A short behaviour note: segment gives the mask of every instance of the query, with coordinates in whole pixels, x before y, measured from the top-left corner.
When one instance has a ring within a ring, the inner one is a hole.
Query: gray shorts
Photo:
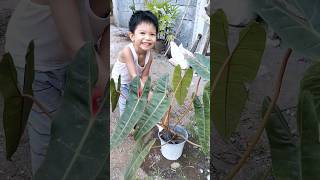
[[[130,85],[128,84],[121,84],[121,89],[120,87],[121,94],[118,101],[119,106],[120,116],[122,115],[125,109],[126,105],[126,100],[128,97],[129,93],[129,89]]]
[[[61,102],[63,93],[64,91],[66,75],[66,68],[43,72],[41,71],[35,71],[35,77],[33,85],[34,98],[38,100],[49,112],[52,117],[57,110]],[[50,139],[51,123],[51,119],[47,117],[45,113],[34,104],[31,110],[27,125],[29,139],[31,155],[32,172],[34,175],[36,171],[40,166],[44,159]],[[24,72],[23,68],[16,67],[17,71],[18,85],[21,90],[23,86]]]

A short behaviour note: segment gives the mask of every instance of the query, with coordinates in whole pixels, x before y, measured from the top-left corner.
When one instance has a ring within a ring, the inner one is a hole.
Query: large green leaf
[[[145,144],[143,138],[141,138],[136,144],[132,154],[132,157],[130,162],[126,170],[124,177],[124,179],[129,180],[135,179],[136,175],[135,177],[136,172],[143,162],[146,156],[148,155],[150,150],[154,143],[155,143],[156,139],[153,139],[146,143]]]
[[[170,100],[168,96],[168,85],[169,77],[168,75],[164,75],[157,81],[157,85],[152,93],[153,93],[151,101],[147,105],[141,118],[138,123],[138,131],[135,135],[134,138],[137,140],[141,138],[144,135],[158,123],[163,117],[169,108],[170,102]]]
[[[199,139],[202,151],[206,154],[209,154],[210,131],[210,98],[209,93],[210,89],[207,88],[206,87],[202,97],[203,103],[201,103],[200,97],[196,96],[193,103],[194,105],[195,113],[196,125],[198,129],[197,130],[197,135]],[[208,82],[206,86],[210,88],[210,82]]]
[[[221,77],[218,82],[216,88],[213,93],[213,119],[218,132],[223,138],[228,139],[236,128],[238,124],[242,110],[243,110],[248,94],[244,84],[252,81],[255,77],[257,73],[265,46],[265,42],[266,34],[264,28],[259,24],[255,22],[252,22],[240,32],[238,44],[236,46],[230,57],[230,61],[224,70]],[[218,58],[212,61],[213,66],[212,70],[215,78],[225,60],[219,56],[215,56]],[[213,46],[213,51],[217,51],[222,46],[215,42],[216,46]],[[217,37],[222,34],[218,34],[214,37]],[[216,27],[215,23],[212,27]],[[222,26],[224,24],[217,24]]]
[[[292,0],[288,1],[270,0],[253,0],[256,11],[281,38],[288,46],[316,60],[320,60],[320,25],[319,21],[320,15],[320,5],[318,0]]]
[[[174,91],[174,94],[178,103],[181,105],[185,104],[184,103],[184,101],[188,93],[188,89],[191,83],[193,75],[193,71],[190,68],[186,70],[184,75],[182,78],[181,73],[181,68],[179,65],[175,67],[173,76],[172,83]]]
[[[86,180],[95,179],[105,163],[109,152],[108,143],[109,135],[107,131],[107,123],[109,120],[109,89],[105,92],[100,108],[95,115],[92,111],[92,91],[97,80],[98,70],[94,50],[94,45],[91,43],[86,43],[79,51],[75,57],[75,61],[68,69],[65,91],[61,105],[54,117],[51,130],[51,138],[45,161],[35,175],[33,179],[38,180],[56,179],[63,180],[69,179]]]
[[[301,175],[300,170],[301,166],[300,165],[300,157],[299,150],[298,139],[291,134],[290,129],[286,120],[282,114],[278,106],[275,106],[271,114],[266,127],[267,134],[271,150],[272,164],[273,175],[276,179],[283,180],[287,180],[300,179]],[[262,109],[262,117],[265,114],[271,101],[269,97],[264,99]]]
[[[117,89],[115,83],[114,79],[111,79],[110,89],[111,93],[111,100],[112,108],[112,112],[114,111],[117,105],[119,98],[120,94],[119,90],[120,91],[121,86],[120,81],[121,83],[121,76],[119,76],[118,84],[118,88]]]
[[[199,76],[205,80],[210,80],[210,62],[209,58],[208,58],[201,54],[196,53],[195,56],[196,54],[195,58],[189,58],[187,59],[189,64],[196,73],[198,73]]]
[[[140,86],[140,79],[137,75],[132,81],[130,85],[130,91],[129,96],[126,103],[126,107],[124,112],[117,123],[116,127],[112,135],[111,140],[111,149],[115,148],[118,145],[127,137],[134,126],[139,120],[142,117],[144,109],[146,105],[149,91],[151,85],[151,81],[150,76],[148,79],[145,84],[142,95],[141,97],[138,97],[138,90]]]
[[[1,60],[0,65],[0,91],[4,98],[3,126],[4,127],[6,147],[6,156],[9,160],[17,149],[20,140],[25,128],[33,102],[31,99],[26,98],[22,97],[20,92],[17,86],[17,73],[11,55],[8,53],[3,56],[2,62]],[[32,84],[34,79],[34,45],[33,40],[29,45],[27,50],[25,71],[24,78],[23,93],[32,96],[33,94],[32,88]]]

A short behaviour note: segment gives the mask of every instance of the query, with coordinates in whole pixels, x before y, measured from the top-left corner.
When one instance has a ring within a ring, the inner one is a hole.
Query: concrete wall
[[[196,40],[197,36],[197,34],[202,34],[202,38],[200,41],[196,50],[196,52],[202,53],[203,48],[204,48],[207,36],[210,35],[210,18],[207,14],[204,8],[208,3],[210,1],[206,0],[198,0],[196,13],[195,18],[194,28],[193,33],[193,37],[192,42],[194,42]]]
[[[203,13],[204,9],[204,4],[206,4],[207,0],[171,0],[171,3],[178,5],[179,9],[179,15],[177,19],[176,24],[177,24],[175,28],[178,28],[178,27],[182,19],[182,26],[178,29],[178,34],[177,38],[179,39],[178,43],[181,42],[185,48],[191,49],[193,43],[198,33],[203,33],[205,24],[204,23],[204,19],[196,18],[199,15]],[[132,15],[132,10],[128,7],[132,4],[132,0],[113,0],[113,11],[115,23],[117,26],[124,27],[128,27],[128,23],[131,15]],[[135,0],[136,10],[144,10],[145,8],[144,4],[144,0]],[[187,14],[184,16],[185,11]],[[174,30],[176,33],[177,29]],[[188,6],[189,1],[190,5]]]

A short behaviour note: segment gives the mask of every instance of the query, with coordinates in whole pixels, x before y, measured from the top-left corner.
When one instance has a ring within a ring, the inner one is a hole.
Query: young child
[[[131,17],[129,23],[129,36],[132,42],[119,52],[118,58],[112,70],[111,78],[113,78],[117,83],[119,75],[121,76],[121,88],[120,86],[121,95],[119,98],[119,103],[120,117],[125,109],[126,101],[129,91],[129,85],[134,77],[139,76],[141,84],[141,91],[143,88],[145,83],[148,78],[150,69],[153,59],[151,54],[151,50],[154,46],[156,41],[156,37],[158,30],[158,21],[156,17],[152,12],[148,11],[136,11]]]

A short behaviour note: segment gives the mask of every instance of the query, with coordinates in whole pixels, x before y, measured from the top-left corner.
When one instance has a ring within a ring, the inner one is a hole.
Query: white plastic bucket
[[[158,136],[161,142],[161,152],[164,157],[169,160],[177,160],[182,154],[184,145],[186,141],[186,140],[178,144],[174,144],[166,143],[160,136],[160,132],[162,131],[159,131],[158,134]],[[185,128],[177,124],[174,130],[174,131],[182,135],[184,135],[185,139],[188,139],[188,134]],[[172,126],[174,125],[170,125],[170,128],[174,127]]]

